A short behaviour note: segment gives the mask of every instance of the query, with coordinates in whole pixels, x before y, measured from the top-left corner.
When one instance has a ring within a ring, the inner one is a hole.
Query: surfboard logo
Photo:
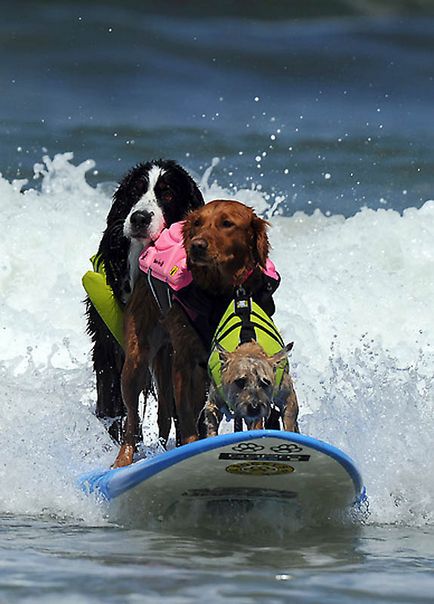
[[[231,448],[233,451],[242,452],[251,452],[249,453],[261,451],[265,447],[254,442],[242,442]]]
[[[293,443],[282,443],[282,444],[274,446],[270,448],[272,452],[279,453],[298,453],[303,451],[302,447],[299,446]]]
[[[224,500],[225,502],[230,501],[240,501],[264,499],[281,500],[297,498],[297,493],[292,491],[282,491],[273,489],[241,487],[232,487],[230,488],[220,487],[218,488],[209,488],[193,489],[183,492],[181,496],[188,498],[200,498],[217,501]]]
[[[234,474],[264,476],[271,475],[288,474],[294,472],[294,467],[287,464],[274,462],[247,462],[245,463],[231,464],[224,469],[228,472]]]

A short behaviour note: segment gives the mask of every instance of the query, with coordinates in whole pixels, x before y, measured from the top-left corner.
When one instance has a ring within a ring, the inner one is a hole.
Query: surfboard
[[[362,504],[366,498],[366,492],[361,475],[350,457],[332,445],[305,435],[275,430],[258,430],[225,434],[191,443],[157,455],[153,458],[140,460],[127,467],[93,472],[81,476],[79,480],[82,489],[89,494],[93,493],[104,500],[130,510],[132,514],[157,518],[163,520],[175,515],[182,519],[192,508],[212,511],[229,505],[233,508],[246,509],[277,502],[287,510],[309,518],[329,518]]]

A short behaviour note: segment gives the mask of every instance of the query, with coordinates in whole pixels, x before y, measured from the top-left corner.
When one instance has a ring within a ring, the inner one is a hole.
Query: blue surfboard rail
[[[312,437],[296,433],[273,430],[255,430],[249,431],[225,434],[191,443],[160,454],[152,458],[138,461],[127,467],[94,471],[80,476],[79,484],[83,491],[88,494],[96,492],[108,502],[147,479],[181,461],[211,450],[243,441],[269,437],[273,437],[307,446],[329,456],[338,462],[344,468],[351,478],[354,486],[355,494],[354,505],[362,504],[366,499],[366,492],[361,475],[357,469],[354,462],[346,453],[330,444]]]

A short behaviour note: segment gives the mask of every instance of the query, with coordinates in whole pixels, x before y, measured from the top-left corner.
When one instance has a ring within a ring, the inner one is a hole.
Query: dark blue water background
[[[5,177],[32,176],[32,166],[46,153],[73,151],[76,161],[94,158],[97,170],[93,182],[116,181],[136,162],[162,156],[174,158],[198,175],[218,156],[221,161],[212,175],[223,188],[262,187],[273,198],[276,193],[285,197],[280,210],[289,215],[299,208],[309,212],[316,207],[329,212],[350,215],[362,206],[403,208],[420,205],[432,196],[434,181],[433,109],[434,95],[434,19],[431,2],[225,2],[217,4],[204,2],[41,2],[14,2],[1,19],[0,108],[0,169]]]

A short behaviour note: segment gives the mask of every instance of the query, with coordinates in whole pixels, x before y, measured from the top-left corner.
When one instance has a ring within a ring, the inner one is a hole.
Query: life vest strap
[[[153,275],[151,267],[146,274],[149,287],[156,303],[162,314],[165,316],[172,306],[173,296],[173,291],[169,285]]]
[[[234,311],[241,321],[241,327],[239,339],[240,344],[246,343],[252,340],[256,340],[256,336],[254,326],[250,318],[252,310],[251,306],[251,298],[247,293],[243,286],[239,286],[235,288],[234,297]]]

